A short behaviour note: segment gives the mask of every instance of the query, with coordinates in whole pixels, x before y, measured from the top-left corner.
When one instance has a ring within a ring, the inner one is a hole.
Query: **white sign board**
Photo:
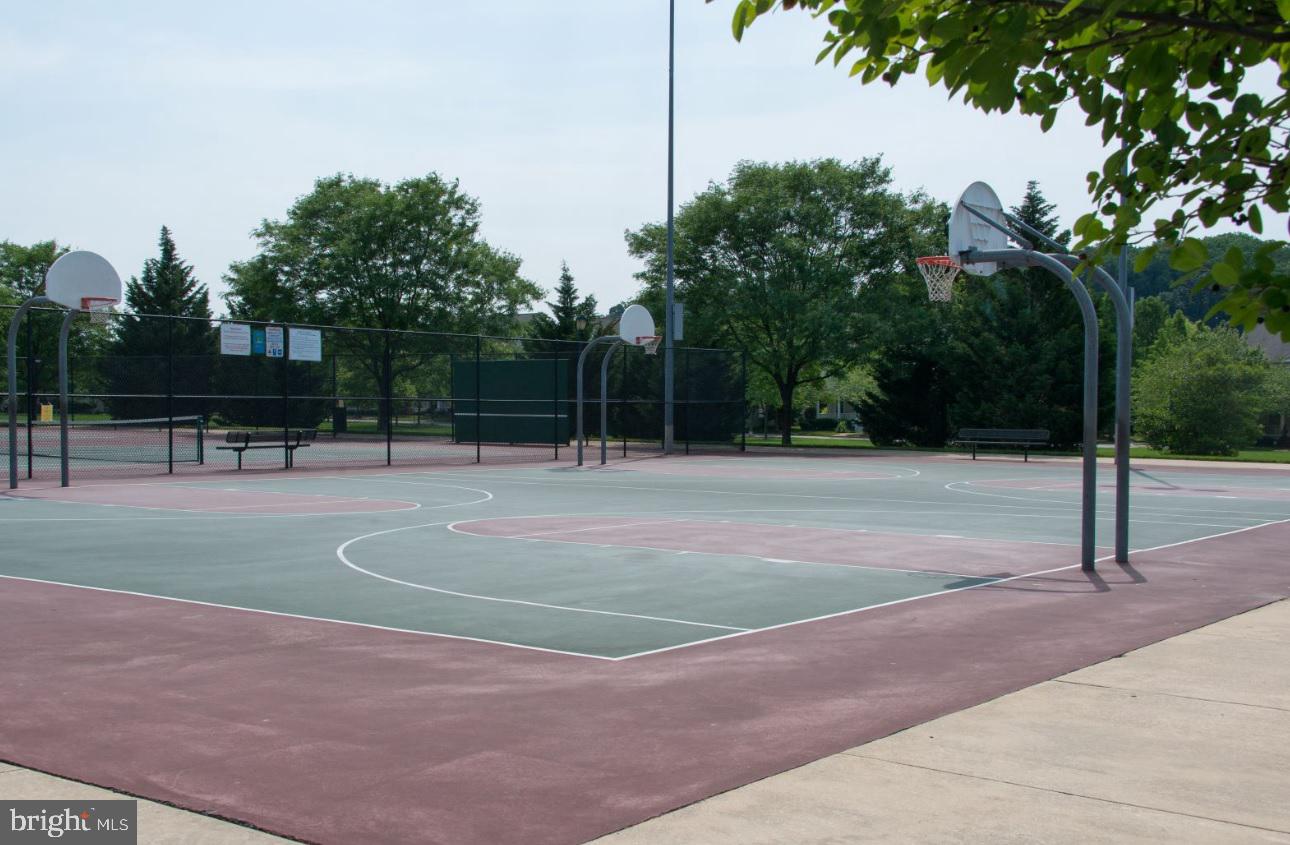
[[[322,339],[321,330],[297,328],[289,328],[289,356],[290,360],[321,362],[322,358]]]
[[[225,322],[220,325],[220,354],[225,355],[249,356],[251,352],[251,329],[250,325]]]
[[[283,327],[279,326],[265,326],[266,348],[266,356],[273,358],[282,358],[284,351],[284,338]]]

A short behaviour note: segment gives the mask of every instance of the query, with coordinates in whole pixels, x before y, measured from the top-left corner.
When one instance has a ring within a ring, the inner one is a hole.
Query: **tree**
[[[1054,445],[1073,446],[1082,439],[1083,323],[1077,303],[1065,286],[1045,269],[1003,269],[989,278],[966,277],[958,283],[952,316],[953,338],[947,360],[955,390],[950,416],[956,426],[979,427],[1048,428]],[[1059,232],[1055,206],[1046,200],[1038,184],[1031,180],[1021,203],[1010,211],[1032,228],[1061,243],[1069,242],[1070,232]],[[1108,354],[1101,361],[1107,366],[1112,359]]]
[[[1134,301],[1133,342],[1136,353],[1141,356],[1153,345],[1170,313],[1169,307],[1160,296],[1140,296]]]
[[[775,8],[808,10],[828,24],[818,62],[828,57],[865,83],[880,79],[892,85],[919,70],[979,110],[1033,114],[1047,132],[1064,104],[1075,102],[1111,149],[1100,170],[1089,173],[1089,191],[1097,210],[1080,218],[1075,227],[1078,251],[1113,251],[1118,245],[1151,237],[1174,249],[1173,267],[1186,272],[1201,270],[1208,256],[1192,232],[1226,219],[1259,235],[1264,211],[1290,211],[1290,10],[1285,1],[1263,2],[1168,0],[996,0],[988,3],[951,0],[739,0],[732,19],[735,38]],[[1220,306],[1245,327],[1266,319],[1268,329],[1290,337],[1290,272],[1277,268],[1263,252],[1251,262],[1233,252],[1211,267],[1203,284],[1217,283],[1228,293]],[[1256,90],[1256,69],[1275,71],[1279,92],[1269,97]],[[1144,217],[1160,202],[1179,205],[1176,211],[1143,230]],[[1150,246],[1138,258],[1141,267],[1155,254]]]
[[[47,271],[57,258],[68,252],[69,248],[51,240],[24,246],[6,240],[0,242],[0,290],[7,290],[6,296],[21,301],[41,291]]]
[[[513,335],[517,309],[540,295],[540,289],[519,275],[520,259],[490,246],[480,235],[479,202],[460,190],[458,183],[433,173],[387,186],[376,180],[337,175],[318,180],[312,192],[298,199],[282,221],[264,221],[256,231],[261,253],[247,262],[234,264],[227,275],[229,311],[238,318],[318,323],[378,329]],[[433,359],[413,336],[367,332],[331,332],[331,342],[351,354],[370,379],[370,388],[386,396],[400,379],[412,377]],[[388,407],[381,403],[377,427],[387,429]]]
[[[778,164],[741,162],[724,183],[711,185],[683,207],[675,218],[677,290],[688,306],[687,337],[746,350],[752,367],[766,374],[776,385],[782,443],[790,444],[795,392],[800,385],[828,378],[852,367],[871,346],[881,317],[870,306],[871,292],[911,269],[913,218],[906,199],[890,189],[890,173],[876,157],[848,165],[832,159]],[[664,280],[666,230],[662,224],[651,223],[627,235],[629,252],[647,265],[638,276],[647,285],[641,299],[657,299]]]
[[[1161,332],[1149,356],[1134,370],[1134,433],[1155,447],[1182,454],[1234,455],[1241,446],[1252,444],[1259,433],[1259,419],[1269,402],[1270,366],[1259,351],[1248,346],[1236,330],[1226,327],[1212,329],[1188,321],[1178,336],[1179,325],[1168,326]]]
[[[588,339],[594,333],[597,302],[593,294],[579,300],[578,291],[567,264],[562,262],[559,282],[555,290],[556,301],[546,303],[553,315],[535,314],[533,329],[534,336],[542,339],[579,341]],[[586,321],[585,327],[579,331],[577,325],[578,318]]]
[[[139,276],[130,278],[125,287],[125,310],[129,313],[118,318],[104,374],[111,395],[108,402],[115,417],[155,417],[205,412],[204,399],[187,399],[170,406],[163,397],[171,393],[202,394],[209,378],[212,353],[211,314],[207,287],[195,278],[193,267],[181,258],[169,228],[162,226],[158,241],[159,257],[146,259]],[[156,315],[194,319],[158,319]]]

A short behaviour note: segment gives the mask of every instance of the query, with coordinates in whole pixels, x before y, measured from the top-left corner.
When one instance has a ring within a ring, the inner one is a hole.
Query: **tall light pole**
[[[669,0],[668,118],[667,228],[666,245],[666,287],[664,325],[664,425],[663,448],[665,454],[671,454],[674,446],[674,218],[674,66],[675,44],[675,0]]]

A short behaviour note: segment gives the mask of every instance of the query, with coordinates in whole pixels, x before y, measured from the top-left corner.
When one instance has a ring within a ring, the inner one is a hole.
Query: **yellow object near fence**
[[[40,406],[39,418],[41,422],[53,422],[54,417],[53,411],[55,407],[51,404],[46,404],[42,403]]]

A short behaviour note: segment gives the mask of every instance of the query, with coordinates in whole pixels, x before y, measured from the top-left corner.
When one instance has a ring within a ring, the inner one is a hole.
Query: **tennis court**
[[[1290,515],[1290,473],[1268,469],[1139,467],[1133,472],[1132,559],[1126,567],[1104,559],[1095,574],[1079,571],[1079,464],[1068,460],[965,459],[957,455],[793,456],[750,454],[617,460],[603,469],[555,462],[431,469],[248,471],[71,486],[27,485],[0,499],[6,544],[0,591],[5,639],[33,644],[5,656],[7,725],[0,737],[0,758],[222,815],[311,841],[580,841],[862,741],[1290,594],[1283,552]],[[1098,545],[1110,545],[1113,511],[1110,466],[1103,467]],[[23,679],[57,696],[26,696]]]

